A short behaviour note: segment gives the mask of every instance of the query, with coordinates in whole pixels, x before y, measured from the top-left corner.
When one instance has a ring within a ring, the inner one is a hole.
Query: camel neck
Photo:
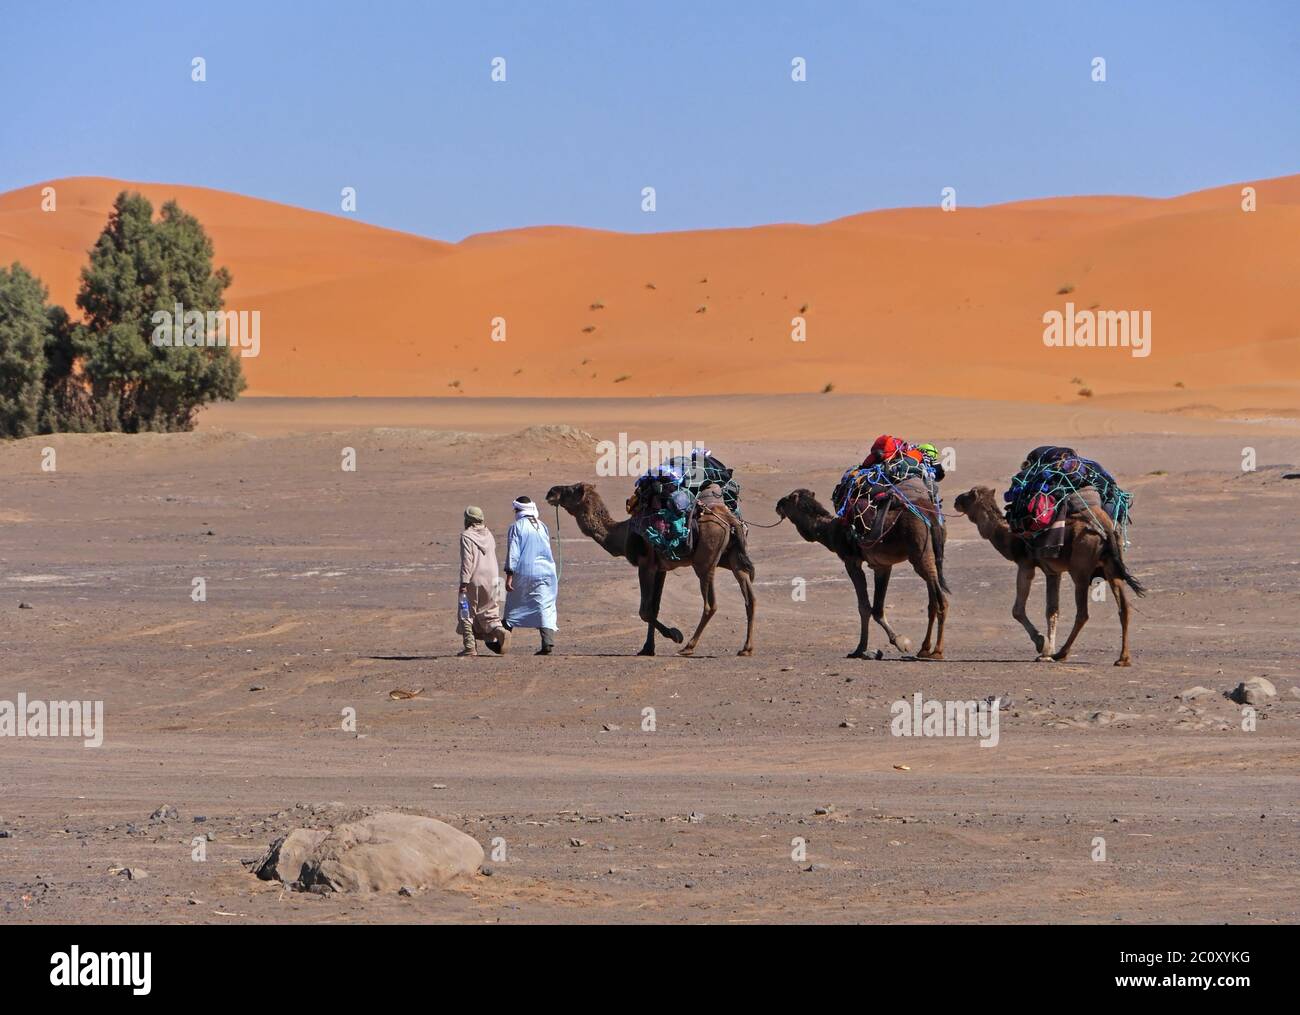
[[[833,520],[829,515],[814,515],[803,512],[790,514],[791,520],[800,534],[806,541],[822,543],[829,546],[829,527]]]
[[[1013,535],[1008,524],[1001,515],[986,505],[981,505],[979,512],[975,520],[980,535],[992,544],[996,550],[1008,559],[1014,560],[1014,554],[1012,548]]]
[[[585,535],[604,546],[614,526],[614,522],[608,511],[598,497],[594,496],[582,502],[573,514],[580,531]]]

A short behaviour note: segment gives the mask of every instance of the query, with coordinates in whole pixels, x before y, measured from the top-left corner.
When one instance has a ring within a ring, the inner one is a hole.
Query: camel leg
[[[656,575],[651,625],[655,631],[677,644],[681,644],[684,640],[684,636],[679,629],[667,626],[658,619],[667,572],[659,570]]]
[[[877,567],[873,565],[874,583],[874,597],[871,609],[873,618],[885,632],[891,644],[904,654],[910,653],[913,647],[909,638],[898,636],[887,620],[885,614],[885,606],[888,586],[892,570],[888,565]]]
[[[1122,631],[1122,639],[1120,657],[1115,661],[1114,666],[1127,667],[1131,665],[1128,643],[1129,624],[1130,614],[1123,582],[1119,579],[1111,579],[1110,584],[1117,603]]]
[[[1085,572],[1071,570],[1071,576],[1074,582],[1076,613],[1074,624],[1070,634],[1062,648],[1051,657],[1056,661],[1065,661],[1075,641],[1088,619],[1088,595],[1090,588],[1091,569]]]
[[[653,619],[651,623],[655,631],[677,644],[681,644],[684,640],[684,636],[679,629],[667,626],[658,619],[667,572],[661,570],[657,571],[652,612]]]
[[[647,633],[646,640],[638,655],[649,656],[655,655],[655,645],[654,636],[657,625],[657,615],[666,573],[654,566],[652,561],[639,565],[639,575],[641,595],[640,619],[647,623]]]
[[[848,654],[847,658],[866,658],[869,635],[869,627],[872,614],[862,562],[856,559],[844,559],[845,569],[854,587],[860,620],[860,637],[857,647]]]
[[[737,568],[733,573],[740,587],[746,610],[746,636],[744,644],[737,654],[741,656],[751,656],[753,652],[753,640],[755,609],[755,598],[752,581],[749,574]]]
[[[1046,646],[1046,641],[1029,619],[1026,610],[1026,604],[1033,584],[1035,569],[1033,564],[1022,564],[1018,566],[1016,596],[1012,612],[1014,618],[1025,628],[1041,658]]]
[[[698,564],[696,568],[699,577],[703,606],[701,618],[695,631],[685,646],[679,650],[679,654],[685,656],[692,655],[704,629],[716,611],[716,599],[714,581],[716,562]]]
[[[919,654],[919,658],[943,659],[943,642],[948,600],[939,583],[936,569],[934,574],[926,579],[930,598],[929,607],[930,613],[925,645]],[[935,640],[932,648],[927,649],[930,637],[930,626],[937,627]]]
[[[1039,656],[1040,661],[1048,659],[1055,651],[1056,639],[1059,617],[1061,574],[1048,572],[1044,575],[1046,579],[1046,616],[1047,628],[1046,643]]]

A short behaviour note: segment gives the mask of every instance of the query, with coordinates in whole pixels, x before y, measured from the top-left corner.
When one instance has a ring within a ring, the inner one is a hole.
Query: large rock
[[[253,872],[262,880],[276,880],[292,884],[300,882],[316,849],[329,832],[323,829],[306,829],[300,828],[273,842],[267,851],[253,866]]]
[[[477,840],[443,822],[427,817],[386,812],[339,825],[330,830],[299,829],[277,841],[254,869],[260,878],[284,880],[303,888],[344,892],[394,892],[403,887],[421,888],[444,887],[457,879],[477,874],[485,856]]]
[[[1276,696],[1276,689],[1270,681],[1260,675],[1241,682],[1230,694],[1231,699],[1240,704],[1261,705]]]

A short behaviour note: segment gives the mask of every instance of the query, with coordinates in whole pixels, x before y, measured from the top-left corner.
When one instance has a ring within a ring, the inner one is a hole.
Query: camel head
[[[776,513],[782,518],[787,518],[794,520],[797,515],[806,518],[816,518],[826,516],[830,513],[817,501],[813,491],[802,488],[792,492],[778,501],[775,507]]]
[[[553,506],[559,506],[572,513],[576,511],[594,490],[590,483],[581,482],[570,485],[557,485],[550,488],[547,493],[545,499],[547,503]]]
[[[998,517],[1001,513],[997,504],[996,493],[993,488],[986,486],[978,486],[958,495],[953,502],[953,508],[956,513],[963,514],[975,522],[980,512],[989,512]]]

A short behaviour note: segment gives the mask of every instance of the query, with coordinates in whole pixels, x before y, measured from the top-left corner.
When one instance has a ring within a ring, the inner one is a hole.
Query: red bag
[[[1033,496],[1028,503],[1028,512],[1027,527],[1032,531],[1042,531],[1050,526],[1056,513],[1056,501],[1052,496],[1046,493],[1040,493]]]

